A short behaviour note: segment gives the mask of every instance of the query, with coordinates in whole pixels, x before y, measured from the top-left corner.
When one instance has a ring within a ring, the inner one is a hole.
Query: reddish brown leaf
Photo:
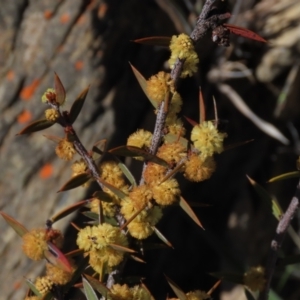
[[[154,36],[152,37],[147,37],[134,40],[133,41],[133,42],[138,43],[149,45],[159,46],[168,47],[170,43],[171,39],[171,37],[159,36]]]
[[[18,235],[22,237],[24,234],[28,232],[28,230],[21,224],[13,218],[5,213],[1,211],[0,212],[0,213],[5,220],[8,224],[9,225],[13,228]]]
[[[85,101],[85,99],[89,90],[89,86],[84,90],[83,90],[74,102],[70,110],[69,116],[70,120],[71,123],[73,124],[77,118],[82,108]]]
[[[65,102],[66,94],[64,87],[60,79],[56,73],[55,74],[54,80],[54,84],[56,95],[56,99],[57,103],[62,104]]]
[[[193,127],[197,125],[199,124],[195,121],[185,116],[184,117]]]
[[[72,189],[76,188],[77,187],[82,185],[88,181],[91,177],[89,174],[85,173],[82,173],[78,175],[71,178],[68,182],[63,185],[58,192],[66,191]]]
[[[18,133],[17,135],[27,134],[43,130],[50,127],[56,123],[54,122],[52,122],[45,119],[43,119],[34,122],[30,124]]]
[[[262,42],[267,42],[266,40],[254,32],[248,29],[237,26],[230,24],[225,23],[223,26],[229,29],[231,33],[233,33],[240,36]]]

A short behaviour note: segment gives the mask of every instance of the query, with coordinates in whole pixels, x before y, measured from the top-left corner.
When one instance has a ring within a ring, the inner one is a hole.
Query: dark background
[[[299,0],[277,1],[273,0],[217,2],[217,9],[234,13],[231,23],[251,29],[271,42],[264,44],[232,35],[230,48],[217,47],[213,44],[209,35],[197,45],[200,60],[199,75],[181,82],[179,89],[184,100],[183,115],[198,121],[198,87],[202,88],[206,103],[208,120],[214,118],[212,96],[216,98],[222,130],[228,133],[226,146],[254,139],[251,143],[226,151],[217,157],[217,170],[210,180],[196,184],[188,183],[179,176],[185,199],[194,203],[205,203],[208,207],[193,207],[205,228],[204,232],[177,207],[168,208],[158,226],[175,248],[152,250],[145,253],[146,265],[129,261],[123,275],[145,277],[145,283],[158,299],[165,299],[167,294],[173,295],[163,275],[170,276],[185,292],[196,289],[209,290],[216,281],[208,272],[222,271],[243,272],[249,267],[264,263],[276,223],[271,213],[264,210],[260,199],[246,179],[247,174],[275,195],[285,210],[294,193],[297,178],[266,185],[267,180],[273,176],[296,169],[295,162],[299,153],[299,75],[300,23],[296,12],[300,10]],[[86,103],[74,127],[88,150],[98,139],[108,139],[109,148],[125,144],[128,135],[138,128],[152,130],[155,121],[152,107],[147,101],[129,67],[129,61],[147,78],[165,68],[169,53],[167,49],[131,43],[133,39],[150,36],[170,36],[179,32],[190,33],[203,1],[133,0],[122,1],[116,0],[96,1],[72,0],[0,1],[0,209],[15,218],[29,229],[44,226],[45,220],[64,207],[91,195],[83,189],[57,194],[56,192],[71,175],[70,164],[59,160],[54,153],[55,144],[44,138],[41,132],[27,136],[15,136],[28,122],[42,117],[45,107],[39,99],[46,89],[53,86],[54,71],[59,75],[67,91],[66,110],[79,93],[90,84],[91,86]],[[0,299],[23,299],[25,289],[24,278],[34,278],[43,271],[43,263],[30,262],[21,251],[21,240],[3,219],[0,223],[0,259],[1,263],[0,282]],[[286,145],[259,129],[219,90],[220,84],[227,84],[233,88],[256,115],[275,126],[290,142]],[[282,273],[275,274],[274,287],[283,299],[299,299],[299,275],[295,270],[280,290],[277,284]],[[214,299],[244,299],[240,288],[224,283]],[[285,255],[297,254],[298,250],[287,236],[283,251]],[[74,230],[67,227],[72,217],[56,225],[66,231],[66,238],[74,236]],[[274,114],[279,96],[285,91],[284,107]],[[61,129],[57,125],[44,133],[63,136]],[[53,166],[53,172],[46,177],[41,171],[46,164]],[[139,178],[141,164],[132,163],[134,174]],[[250,70],[253,76],[234,78],[235,74],[245,74]],[[294,224],[297,231],[298,217]]]

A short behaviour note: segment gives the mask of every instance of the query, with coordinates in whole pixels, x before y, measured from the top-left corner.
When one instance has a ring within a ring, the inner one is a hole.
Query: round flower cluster
[[[74,156],[76,153],[76,151],[72,142],[71,142],[66,139],[62,139],[58,144],[55,150],[56,153],[58,157],[64,160],[68,161],[72,160]]]
[[[170,44],[171,56],[168,62],[169,62],[170,68],[173,69],[177,60],[178,59],[184,61],[183,67],[181,75],[182,78],[189,76],[191,76],[197,72],[197,64],[199,63],[199,59],[197,53],[195,52],[193,42],[189,36],[185,34],[180,34],[180,35],[172,37]]]
[[[59,116],[59,112],[55,109],[53,108],[49,108],[51,109],[47,109],[45,112],[45,118],[49,121],[55,122],[57,120]]]
[[[170,89],[170,82],[169,84],[170,78],[170,74],[162,71],[157,74],[152,76],[147,82],[147,93],[148,97],[159,104],[161,102],[165,100],[167,94],[169,93]]]
[[[194,126],[191,133],[191,139],[194,143],[195,148],[200,151],[201,157],[204,159],[209,156],[211,156],[215,153],[221,153],[223,150],[223,141],[227,134],[225,133],[220,133],[217,129],[213,122],[209,121],[205,121],[198,125]]]
[[[124,252],[122,252],[113,248],[113,245],[127,247],[128,243],[126,236],[121,232],[120,228],[111,225],[107,223],[105,223],[95,226],[88,226],[80,230],[77,237],[77,243],[78,247],[88,253],[90,258],[89,262],[91,266],[96,272],[101,273],[104,265],[107,264],[108,267],[112,267],[117,265],[123,260]]]
[[[138,285],[131,288],[127,286],[129,285],[123,284],[124,285],[116,284],[115,284],[111,287],[109,295],[112,300],[126,300],[130,299],[135,300],[153,300],[153,298],[149,292],[144,288],[143,287]]]

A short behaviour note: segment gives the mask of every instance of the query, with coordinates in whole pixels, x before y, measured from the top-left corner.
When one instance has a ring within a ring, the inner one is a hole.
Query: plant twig
[[[270,288],[270,284],[273,276],[276,265],[278,255],[278,251],[279,251],[281,247],[285,236],[291,222],[296,213],[299,206],[300,190],[300,179],[299,181],[296,190],[295,196],[292,199],[290,203],[288,208],[277,225],[275,237],[273,238],[269,252],[268,259],[266,265],[266,283],[264,289],[260,294],[258,300],[267,300]]]

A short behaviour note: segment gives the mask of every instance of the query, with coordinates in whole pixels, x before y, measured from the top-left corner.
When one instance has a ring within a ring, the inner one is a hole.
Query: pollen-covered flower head
[[[181,192],[177,180],[173,178],[172,178],[160,183],[158,183],[151,186],[151,189],[153,193],[153,197],[158,204],[163,205],[170,205],[174,203],[178,200],[179,197]]]
[[[48,88],[44,94],[42,96],[42,102],[44,103],[48,102],[52,103],[56,103],[56,94],[55,89],[51,88]]]
[[[223,141],[227,134],[225,133],[220,133],[211,121],[205,121],[198,125],[194,126],[191,133],[191,139],[194,143],[195,148],[200,151],[200,156],[204,159],[209,156],[211,156],[215,153],[221,153],[223,150]]]
[[[185,162],[185,167],[184,176],[189,180],[195,182],[199,182],[210,178],[214,171],[215,171],[216,165],[213,157],[209,156],[204,159],[203,157],[196,154],[197,153],[192,153],[189,157]]]
[[[72,278],[73,274],[72,272],[68,272],[49,263],[47,263],[46,266],[46,276],[55,284],[63,285],[69,282]]]
[[[188,76],[192,76],[193,74],[197,72],[197,66],[199,62],[199,59],[197,53],[195,52],[193,43],[189,36],[185,34],[181,34],[178,36],[173,36],[170,44],[171,56],[168,62],[170,66],[171,69],[173,69],[178,58],[184,62],[182,70],[181,75],[180,77],[184,78]]]
[[[170,78],[170,74],[162,71],[157,74],[152,76],[147,82],[147,93],[149,97],[150,98],[158,103],[159,103],[165,100],[166,95],[169,93],[170,89],[170,82],[169,84]]]
[[[140,148],[145,148],[143,147],[149,148],[151,143],[152,135],[153,134],[149,131],[143,130],[144,129],[139,129],[134,133],[130,135],[127,141],[127,145],[130,146],[134,146]]]
[[[77,160],[72,164],[71,169],[72,167],[72,175],[75,176],[79,174],[81,174],[85,172],[87,168],[86,164],[83,159],[79,159],[81,160]]]
[[[164,178],[167,171],[167,168],[163,166],[150,162],[149,162],[144,172],[144,178],[147,184],[150,185],[153,183],[157,183],[158,182]]]
[[[186,156],[186,148],[178,142],[175,142],[173,143],[164,144],[158,149],[157,156],[160,158],[171,164],[176,163],[176,164],[179,163],[180,160]]]
[[[53,108],[49,108],[51,109],[47,109],[45,112],[45,118],[49,121],[55,122],[57,120],[59,116],[59,112],[55,109]]]
[[[115,161],[106,161],[100,164],[100,177],[104,180],[108,182],[112,182],[114,181],[116,177],[123,177],[123,172]]]
[[[38,228],[40,229],[34,229],[24,234],[22,238],[23,239],[23,243],[22,247],[23,251],[30,259],[35,260],[40,260],[44,258],[44,251],[48,249],[47,240],[48,242],[46,229]]]
[[[114,300],[125,300],[132,299],[132,294],[131,290],[127,284],[119,285],[121,284],[115,284],[110,288],[110,292],[109,294],[111,299]]]
[[[243,277],[244,285],[247,286],[250,290],[255,291],[262,291],[266,283],[265,275],[265,271],[263,267],[259,266],[255,267],[253,267],[248,271],[244,274],[244,279]]]
[[[111,225],[107,223],[105,223],[95,226],[87,226],[79,231],[76,242],[79,248],[85,251],[95,250],[99,250],[104,248],[109,247],[109,244],[115,244],[123,246],[127,246],[128,242],[126,236],[124,236],[119,228]]]
[[[58,144],[55,150],[56,153],[58,157],[64,160],[68,161],[72,160],[74,156],[76,153],[76,151],[72,142],[71,142],[66,139],[62,139]]]
[[[170,48],[172,55],[173,57],[173,55],[179,58],[179,59],[183,59],[187,57],[190,53],[194,51],[194,47],[193,42],[189,36],[183,33],[176,36],[177,35],[172,36],[172,38],[170,44]]]
[[[48,276],[43,276],[45,277],[39,277],[36,279],[35,286],[36,288],[42,296],[45,296],[51,290],[54,283],[51,280]]]
[[[111,202],[109,202],[101,201],[102,208],[103,212],[103,215],[108,217],[112,217],[115,215],[116,211],[116,207],[115,203]],[[90,204],[90,210],[95,213],[99,214],[100,212],[100,207],[99,209],[100,204],[100,200],[96,198],[93,198]]]

